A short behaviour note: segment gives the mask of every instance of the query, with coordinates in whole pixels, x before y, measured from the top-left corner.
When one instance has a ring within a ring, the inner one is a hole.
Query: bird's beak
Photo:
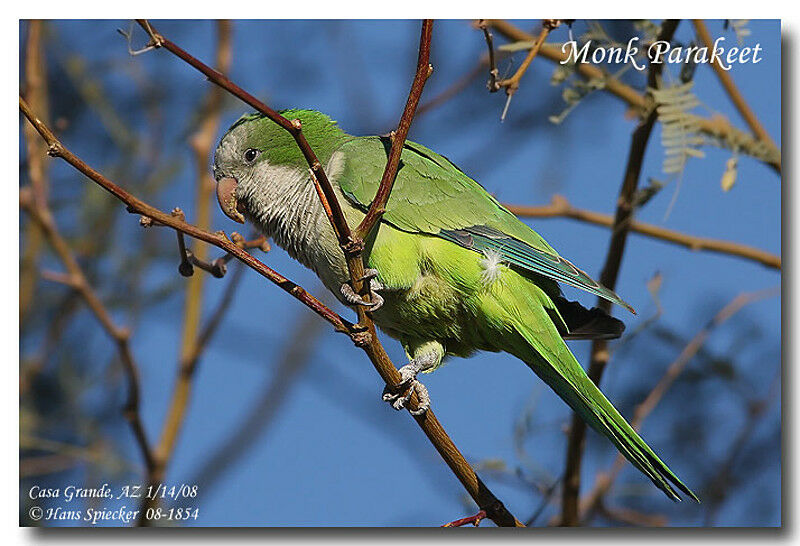
[[[245,219],[243,215],[244,209],[243,205],[239,203],[236,197],[236,191],[238,182],[235,178],[229,177],[221,178],[217,183],[216,192],[219,204],[224,214],[233,220],[239,223],[244,223]]]

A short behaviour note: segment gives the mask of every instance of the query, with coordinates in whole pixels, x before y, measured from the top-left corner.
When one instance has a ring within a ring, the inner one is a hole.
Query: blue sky
[[[198,498],[202,525],[436,525],[469,514],[462,489],[411,419],[380,402],[382,383],[364,354],[323,324],[313,341],[308,367],[291,383],[283,405],[249,451]],[[600,91],[589,96],[557,127],[546,120],[560,109],[549,81],[554,65],[537,59],[525,76],[504,123],[499,122],[505,96],[486,92],[483,74],[453,100],[415,120],[409,137],[447,156],[502,201],[515,204],[546,204],[554,192],[565,195],[574,206],[612,214],[634,125],[617,99]],[[276,108],[305,107],[326,112],[352,134],[378,134],[391,129],[402,111],[416,59],[419,25],[416,21],[236,21],[232,79]],[[249,410],[270,382],[285,345],[309,311],[249,270],[244,276],[234,306],[200,364],[187,417],[167,477],[170,484],[189,480]],[[529,408],[538,427],[524,443],[529,459],[525,471],[546,481],[562,472],[564,439],[560,431],[569,416],[567,407],[522,364],[506,354],[480,354],[468,359],[454,359],[424,381],[431,393],[435,412],[468,460],[502,459],[512,468],[523,465],[514,444],[514,421]],[[656,311],[645,283],[658,271],[663,275],[661,324],[689,339],[735,294],[780,285],[780,273],[741,259],[690,250],[631,234],[616,291],[639,311],[635,317],[618,308],[615,312],[633,330]],[[779,177],[761,162],[742,156],[735,188],[724,193],[719,185],[729,151],[705,147],[706,159],[689,161],[672,211],[664,218],[676,188],[673,181],[640,211],[638,219],[696,235],[735,241],[781,254],[781,187]],[[180,205],[192,219],[194,172],[182,131],[208,86],[200,74],[162,51],[129,58],[115,28],[128,26],[124,21],[55,22],[61,58],[79,52],[93,66],[136,64],[165,87],[165,152],[179,155],[185,166],[154,204],[165,210]],[[718,460],[745,418],[731,398],[714,394],[695,400],[684,420],[670,392],[642,429],[644,438],[690,486],[698,484],[704,468]],[[136,327],[133,347],[141,365],[143,419],[152,439],[159,433],[175,375],[182,293],[156,304]],[[762,44],[763,62],[736,66],[730,74],[770,135],[781,144],[780,24],[776,21],[752,21],[747,42]],[[639,343],[612,360],[602,390],[629,415],[643,393],[628,386],[652,387],[679,350]],[[738,348],[736,361],[754,393],[765,393],[780,364],[780,297],[752,304],[740,314],[760,329],[759,343]],[[466,21],[436,21],[432,57],[435,71],[426,88],[423,103],[469,71],[486,48],[481,35]],[[539,219],[529,223],[566,258],[596,277],[604,261],[609,230],[564,219]],[[777,449],[766,453],[757,479],[749,481],[736,494],[764,498],[765,514],[743,502],[727,502],[715,520],[721,525],[771,525],[780,524],[780,456]],[[689,504],[674,506],[630,467],[621,476],[615,500],[668,514],[672,525],[701,525],[703,512]],[[213,23],[206,21],[158,22],[158,29],[200,59],[213,59]],[[705,106],[699,113],[721,112],[740,128],[746,128],[709,66],[699,66],[694,90]],[[113,104],[137,128],[137,91],[119,69],[101,77]],[[489,478],[487,484],[521,520],[537,508],[541,496],[517,485]],[[267,264],[318,295],[324,291],[313,275],[277,248],[264,258]],[[703,446],[671,441],[675,428],[691,427],[697,417],[713,424],[715,435]],[[614,459],[613,447],[592,435],[584,474],[587,481]],[[717,330],[705,345],[711,353],[726,354],[742,334],[733,326]],[[661,178],[660,127],[655,128],[641,178]],[[64,143],[100,169],[112,159],[77,140]],[[774,405],[756,433],[768,436],[780,424],[780,403]],[[154,285],[175,275],[175,264],[163,262],[148,272]],[[214,305],[227,281],[207,280],[206,307]],[[86,114],[75,134],[103,132],[96,118]],[[404,360],[400,345],[383,335],[387,351],[399,366]],[[231,101],[224,113],[224,127],[248,109]],[[125,428],[119,438],[128,459],[139,455]],[[237,230],[215,207],[214,229]],[[577,359],[585,364],[590,344],[572,343]],[[132,218],[124,217],[119,228],[130,237],[138,234]],[[691,40],[691,25],[683,20],[676,35],[681,42]],[[565,287],[567,296],[593,306],[594,298]],[[110,351],[100,335],[92,342],[98,351]],[[721,22],[708,22],[712,34],[723,32]],[[566,29],[559,29],[551,39],[565,41]],[[516,22],[531,29],[535,22]]]

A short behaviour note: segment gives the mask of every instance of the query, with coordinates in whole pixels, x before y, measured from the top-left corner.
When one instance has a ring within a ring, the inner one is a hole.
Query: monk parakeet
[[[508,352],[523,361],[594,429],[609,439],[619,451],[672,499],[679,500],[678,490],[697,500],[695,496],[638,435],[588,377],[567,346],[564,339],[611,339],[621,336],[624,324],[596,308],[589,310],[564,298],[557,283],[574,286],[632,310],[628,304],[562,257],[552,247],[448,159],[417,143],[405,142],[396,182],[381,219],[365,242],[364,259],[370,281],[371,303],[366,303],[351,289],[345,259],[316,193],[307,164],[291,135],[263,115],[249,114],[237,120],[224,135],[216,150],[213,167],[219,201],[224,213],[237,222],[248,220],[296,259],[316,273],[326,287],[347,305],[367,305],[377,327],[402,343],[410,362],[399,370],[407,388],[400,392],[384,391],[384,398],[396,409],[404,408],[414,389],[420,398],[420,413],[427,410],[430,398],[416,374],[435,370],[448,355],[466,357],[477,350]],[[390,137],[349,135],[325,114],[308,110],[287,110],[281,115],[301,121],[303,132],[324,167],[351,227],[363,219],[377,190],[391,145]]]

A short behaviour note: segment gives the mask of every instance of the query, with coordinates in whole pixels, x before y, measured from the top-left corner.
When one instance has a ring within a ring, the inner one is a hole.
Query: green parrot
[[[620,336],[625,325],[596,308],[590,310],[564,298],[557,283],[569,284],[634,311],[623,300],[560,256],[551,246],[446,158],[417,143],[406,141],[394,187],[381,219],[365,242],[364,259],[371,290],[370,302],[363,301],[350,286],[346,262],[313,185],[307,163],[291,135],[261,114],[247,114],[235,122],[222,138],[215,152],[213,168],[220,205],[225,214],[237,222],[249,221],[301,263],[314,271],[324,284],[343,304],[367,306],[376,325],[403,345],[410,362],[400,369],[405,389],[384,391],[383,398],[398,410],[406,406],[413,390],[421,401],[417,413],[425,413],[431,402],[426,388],[417,379],[417,373],[434,371],[448,355],[465,357],[478,350],[510,353],[524,362],[596,431],[607,437],[628,460],[673,500],[681,500],[676,489],[696,500],[696,495],[666,466],[590,380],[565,343],[565,339],[612,339]],[[310,110],[289,110],[281,112],[284,117],[301,120],[303,133],[319,158],[336,192],[348,224],[355,226],[363,219],[378,188],[391,145],[390,137],[349,135],[325,114]]]

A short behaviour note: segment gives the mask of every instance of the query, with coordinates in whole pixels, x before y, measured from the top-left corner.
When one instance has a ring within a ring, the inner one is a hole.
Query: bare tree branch
[[[510,78],[504,79],[496,82],[496,89],[505,88],[507,94],[511,95],[518,89],[521,78],[526,72],[533,60],[539,52],[547,37],[551,31],[559,26],[560,21],[556,19],[544,19],[542,22],[542,28],[539,35],[535,40],[522,64]],[[491,46],[491,34],[488,34],[487,43]]]
[[[481,19],[477,21],[477,28],[482,30],[487,47],[487,52],[486,61],[488,62],[489,72],[489,79],[487,83],[487,87],[490,92],[495,92],[500,89],[498,77],[499,73],[496,63],[494,43],[493,42],[493,36],[485,19]],[[485,64],[482,58],[481,65]]]
[[[229,239],[220,231],[213,233],[198,228],[142,201],[108,179],[85,163],[62,144],[51,131],[32,111],[24,99],[20,97],[20,109],[48,145],[48,155],[62,159],[121,201],[126,204],[129,212],[147,217],[160,224],[182,232],[187,235],[207,242],[229,253],[297,299],[334,326],[337,331],[350,334],[353,325],[328,308],[302,288],[271,269]]]
[[[47,75],[42,40],[43,22],[39,20],[31,20],[27,26],[28,32],[25,47],[24,61],[25,65],[25,85],[24,94],[36,110],[40,112],[44,119],[49,119],[49,109],[47,95]],[[20,264],[20,286],[19,313],[20,324],[30,309],[33,301],[37,283],[36,267],[42,242],[42,235],[34,223],[25,232],[26,238]],[[48,164],[44,159],[45,146],[41,139],[36,138],[34,129],[26,124],[23,129],[29,178],[34,200],[46,204],[48,195]]]
[[[632,232],[679,245],[695,251],[703,250],[728,255],[736,256],[760,263],[765,266],[780,270],[782,261],[780,256],[746,245],[733,242],[691,235],[668,229],[652,224],[646,223],[630,218],[626,227]],[[573,207],[565,197],[555,194],[549,205],[539,206],[510,205],[503,204],[509,211],[518,216],[541,218],[563,217],[610,228],[614,226],[614,217],[605,214]]]
[[[544,42],[551,31],[560,25],[560,20],[556,19],[542,19],[542,29],[539,35],[533,43],[526,57],[520,66],[510,78],[498,80],[498,72],[495,61],[495,55],[493,43],[493,36],[489,30],[486,20],[482,19],[477,24],[478,28],[482,29],[487,44],[490,72],[490,78],[487,84],[488,90],[493,93],[504,87],[507,97],[506,103],[501,116],[501,121],[505,119],[508,108],[512,97],[519,87],[520,80],[527,71],[531,63],[539,52]]]
[[[380,183],[379,187],[366,215],[355,231],[355,236],[363,241],[383,215],[398,172],[401,154],[424,87],[427,80],[433,72],[433,66],[429,63],[433,21],[427,18],[422,24],[418,58],[416,72],[407,101],[396,131],[391,136],[392,143],[387,162]]]
[[[152,475],[155,465],[155,460],[142,423],[139,410],[140,389],[139,384],[139,371],[129,345],[130,333],[128,329],[117,326],[106,308],[89,283],[82,269],[65,240],[60,234],[47,204],[36,200],[34,193],[30,188],[21,188],[20,193],[20,206],[37,225],[67,271],[64,281],[81,296],[89,308],[116,345],[128,382],[128,398],[122,413],[130,424],[144,460],[148,476]]]

